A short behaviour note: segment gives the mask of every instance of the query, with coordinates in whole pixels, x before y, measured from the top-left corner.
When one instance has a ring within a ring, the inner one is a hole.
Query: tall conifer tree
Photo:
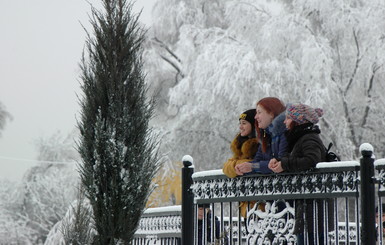
[[[153,112],[153,101],[146,98],[147,87],[144,81],[144,75],[142,71],[142,45],[145,33],[139,25],[138,15],[132,15],[132,4],[124,0],[103,0],[104,12],[93,9],[91,21],[93,29],[92,35],[88,32],[86,51],[81,63],[83,96],[80,100],[81,108],[81,119],[78,124],[81,134],[78,150],[82,158],[80,174],[82,183],[92,206],[96,230],[98,234],[94,240],[96,244],[115,244],[120,241],[129,244],[135,231],[149,194],[151,190],[151,181],[159,167],[159,161],[157,151],[157,140],[148,124]]]

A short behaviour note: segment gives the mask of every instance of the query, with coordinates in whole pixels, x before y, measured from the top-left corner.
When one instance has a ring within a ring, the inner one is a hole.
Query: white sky
[[[0,0],[0,100],[13,117],[13,120],[8,122],[0,138],[0,179],[20,180],[26,169],[35,164],[36,152],[34,141],[42,137],[47,138],[59,131],[65,136],[76,127],[76,116],[79,112],[78,100],[76,94],[80,94],[79,78],[80,72],[78,64],[80,60],[86,37],[82,25],[91,30],[89,24],[90,2],[100,10],[101,0],[9,0]],[[143,8],[141,21],[148,26],[151,22],[151,13],[152,7],[156,0],[137,0],[134,6],[134,12],[138,12]]]

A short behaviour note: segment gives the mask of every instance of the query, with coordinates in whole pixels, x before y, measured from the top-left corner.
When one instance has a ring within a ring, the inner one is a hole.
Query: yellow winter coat
[[[241,163],[251,161],[254,157],[258,149],[259,144],[257,138],[251,138],[247,140],[242,144],[241,149],[237,149],[238,141],[238,135],[237,135],[231,144],[231,149],[233,153],[233,157],[229,159],[225,162],[223,167],[223,171],[228,177],[233,178],[237,176],[236,172],[235,171],[235,166]]]
[[[238,141],[238,134],[231,144],[231,149],[233,153],[233,157],[229,159],[224,163],[223,170],[224,174],[229,177],[232,178],[236,177],[237,175],[235,171],[235,166],[241,163],[251,161],[254,157],[258,149],[259,144],[257,138],[251,138],[247,140],[242,144],[241,149],[237,149]],[[241,215],[246,218],[247,207],[252,208],[256,202],[252,201],[250,202],[240,202]],[[260,203],[258,209],[264,209],[264,205]]]

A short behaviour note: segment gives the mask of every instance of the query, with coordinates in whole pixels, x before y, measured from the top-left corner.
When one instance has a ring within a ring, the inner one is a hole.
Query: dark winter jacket
[[[286,156],[281,158],[282,169],[283,168],[285,172],[299,172],[313,169],[319,161],[320,162],[325,161],[326,153],[324,145],[319,136],[320,132],[319,127],[310,123],[296,126],[291,130],[287,131],[288,153]],[[319,199],[317,200],[309,199],[307,200],[296,200],[295,219],[295,224],[294,233],[297,234],[303,233],[305,224],[309,233],[314,232],[314,207],[317,206],[317,211],[318,233],[322,235],[324,228],[324,201]],[[327,199],[326,202],[328,213],[328,230],[333,231],[333,218],[334,216],[333,203],[331,199]]]
[[[291,130],[286,132],[286,137],[288,145],[288,154],[280,159],[282,166],[285,172],[297,172],[302,171],[309,170],[315,167],[318,162],[325,161],[326,153],[325,148],[322,141],[319,136],[320,132],[319,127],[310,123],[296,126]]]
[[[273,173],[268,167],[269,162],[273,157],[278,159],[286,155],[287,151],[287,143],[285,135],[286,128],[284,122],[286,116],[284,112],[274,118],[269,127],[261,132],[262,134],[266,134],[270,142],[265,152],[262,151],[262,146],[260,145],[256,154],[252,162],[255,163],[259,163],[259,168],[253,168],[253,173]]]
[[[208,212],[205,220],[206,221],[206,225],[205,226],[206,230],[205,235],[206,233],[206,238],[203,242],[202,240],[204,231],[203,229],[204,227],[203,223],[203,220],[198,220],[198,245],[207,244],[207,242],[211,242],[211,234],[212,230],[211,228],[212,224],[211,219],[211,212]],[[215,215],[215,223],[214,221],[215,226],[214,233],[215,231],[214,238],[215,239],[219,239],[220,237],[220,223],[217,217]]]
[[[232,158],[228,159],[228,161],[224,163],[223,169],[224,175],[225,173],[228,177],[233,178],[237,176],[236,172],[235,171],[235,166],[241,163],[251,161],[255,155],[258,149],[258,144],[259,146],[258,140],[255,138],[249,138],[244,141],[241,146],[242,147],[237,146],[239,145],[239,140],[241,139],[238,134],[238,136],[232,141],[231,145],[231,149],[233,153],[233,154]]]

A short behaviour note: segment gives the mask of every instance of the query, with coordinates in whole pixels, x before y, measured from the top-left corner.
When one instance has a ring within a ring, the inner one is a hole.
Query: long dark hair
[[[252,138],[256,138],[255,126],[253,124],[252,126],[252,130],[250,134],[246,136],[241,136],[240,132],[237,136],[237,148],[240,149],[242,148],[243,143],[247,141],[247,140]]]

